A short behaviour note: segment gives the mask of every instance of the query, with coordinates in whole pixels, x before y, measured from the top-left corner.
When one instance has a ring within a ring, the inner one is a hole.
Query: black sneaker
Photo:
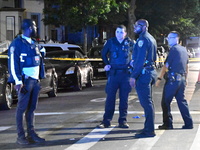
[[[26,137],[18,137],[16,143],[22,145],[28,145],[29,143],[29,142]]]
[[[183,124],[182,129],[193,129],[193,125],[188,126],[184,125]]]
[[[154,137],[156,134],[154,132],[152,133],[140,132],[142,133],[135,134],[135,138],[143,138]]]
[[[97,128],[110,128],[112,126],[107,124],[102,123],[99,125],[97,125]]]
[[[158,129],[164,130],[173,129],[173,126],[167,126],[163,124],[163,125],[158,126]]]
[[[121,123],[117,126],[120,128],[129,128],[129,125],[126,123]]]
[[[27,136],[28,141],[31,143],[44,143],[45,141],[45,139],[40,137],[35,133],[32,134]]]

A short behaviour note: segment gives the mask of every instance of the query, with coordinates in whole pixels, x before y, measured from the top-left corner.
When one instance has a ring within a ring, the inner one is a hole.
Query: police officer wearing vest
[[[154,106],[152,96],[152,86],[155,82],[157,75],[157,74],[154,68],[154,64],[156,60],[157,43],[153,36],[148,32],[148,28],[149,26],[148,21],[144,19],[137,20],[134,26],[134,32],[139,35],[139,37],[136,42],[134,49],[133,58],[133,71],[131,75],[130,82],[131,86],[136,88],[136,89],[140,103],[144,110],[146,120],[145,121],[144,128],[141,133],[138,133],[134,136],[137,138],[149,137],[153,137],[155,136],[154,127]]]
[[[35,133],[34,126],[34,111],[36,108],[37,103],[40,89],[40,83],[39,79],[45,78],[45,72],[44,68],[43,59],[45,53],[45,49],[37,46],[35,42],[31,37],[35,37],[37,32],[35,22],[29,19],[24,19],[22,23],[22,28],[23,34],[19,35],[14,39],[9,47],[8,56],[9,56],[8,63],[9,70],[10,76],[8,82],[15,83],[15,88],[18,93],[18,102],[16,112],[16,121],[18,137],[17,138],[17,143],[24,145],[32,143],[38,143],[45,142],[45,139],[41,138]],[[26,137],[23,125],[23,119],[25,113],[25,117],[27,128],[27,135]]]
[[[185,98],[184,93],[186,85],[186,80],[188,72],[188,56],[186,48],[178,44],[180,36],[178,32],[176,31],[171,31],[168,35],[167,40],[170,47],[170,50],[166,60],[165,59],[165,64],[163,67],[156,83],[156,86],[159,86],[160,82],[165,74],[166,79],[163,91],[162,101],[161,104],[163,112],[163,124],[159,126],[159,129],[173,129],[173,120],[171,112],[171,104],[173,97],[175,97],[177,101],[178,106],[185,124],[181,127],[184,129],[192,129],[193,127],[193,123],[192,118],[190,114],[187,101]]]
[[[126,37],[126,27],[123,25],[121,25],[116,28],[115,33],[115,37],[112,38],[107,41],[102,50],[102,58],[103,60],[106,65],[104,69],[107,71],[108,78],[106,88],[105,90],[107,94],[107,96],[105,104],[105,112],[104,114],[102,123],[97,127],[102,128],[106,128],[111,126],[111,121],[113,117],[115,109],[116,95],[116,94],[119,89],[119,117],[118,121],[120,129],[121,128],[129,128],[126,117],[127,117],[128,101],[128,96],[131,90],[131,87],[129,83],[130,74],[129,69],[130,65],[129,64],[131,60],[132,55],[132,51],[134,43],[133,42],[130,38]]]

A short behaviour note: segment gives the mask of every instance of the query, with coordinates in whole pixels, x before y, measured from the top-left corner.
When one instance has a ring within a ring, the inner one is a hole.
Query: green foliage
[[[137,19],[144,18],[148,20],[150,24],[150,32],[157,38],[159,38],[161,34],[165,35],[169,33],[169,31],[174,30],[176,30],[181,33],[181,36],[183,39],[190,36],[200,36],[200,25],[199,27],[200,21],[199,17],[200,13],[200,1],[198,0],[146,0],[137,0],[136,3],[136,8],[137,6],[135,13]]]
[[[113,14],[118,14],[122,11],[124,13],[125,13],[129,5],[125,2],[116,2],[116,0],[56,0],[58,1],[50,0],[44,0],[46,6],[44,10],[45,17],[43,20],[45,24],[52,24],[57,26],[60,25],[69,25],[76,30],[78,30],[88,25],[94,25],[98,24],[100,19],[104,20],[115,21]]]

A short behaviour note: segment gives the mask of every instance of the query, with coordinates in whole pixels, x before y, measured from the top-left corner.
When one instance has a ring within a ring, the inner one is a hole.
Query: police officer
[[[173,120],[170,107],[173,97],[175,97],[177,101],[178,105],[180,111],[185,124],[182,128],[185,129],[192,129],[193,127],[193,123],[192,118],[189,112],[188,104],[184,96],[185,87],[186,85],[186,81],[188,70],[188,56],[186,48],[178,44],[179,40],[180,37],[178,32],[176,31],[171,31],[168,35],[167,39],[168,41],[168,45],[170,46],[170,50],[164,65],[163,67],[156,83],[156,86],[159,86],[160,82],[162,79],[165,73],[166,73],[166,81],[164,86],[162,100],[161,104],[163,112],[163,125],[159,125],[159,129],[173,129]],[[165,72],[168,71],[167,73]]]
[[[152,35],[148,32],[148,28],[149,26],[148,21],[144,19],[137,20],[134,26],[134,32],[139,35],[139,37],[136,42],[134,49],[133,58],[133,71],[131,75],[130,82],[131,86],[136,88],[136,89],[141,105],[144,109],[145,116],[146,118],[144,126],[144,128],[141,133],[137,133],[135,136],[136,138],[151,137],[155,136],[154,127],[154,106],[152,96],[152,86],[155,82],[157,75],[156,71],[154,70],[154,66],[156,59],[157,44],[156,41]]]
[[[111,121],[115,110],[116,94],[119,89],[119,117],[118,121],[120,129],[121,128],[129,128],[126,117],[127,117],[128,101],[128,97],[130,90],[131,92],[131,87],[129,83],[129,79],[130,75],[129,70],[129,64],[131,60],[132,50],[132,48],[134,44],[131,40],[130,38],[126,37],[126,27],[123,25],[121,25],[116,28],[115,35],[117,37],[114,37],[108,40],[104,46],[102,50],[102,58],[104,62],[106,65],[104,69],[106,70],[108,74],[108,78],[106,88],[105,90],[107,94],[107,96],[105,104],[105,111],[102,122],[98,127],[102,128],[106,128],[111,126]]]
[[[40,85],[39,78],[45,78],[45,73],[42,56],[44,56],[45,50],[44,48],[40,48],[36,45],[34,40],[30,37],[35,37],[37,32],[35,22],[29,19],[24,19],[22,23],[22,28],[23,34],[19,35],[14,39],[9,47],[8,56],[9,56],[8,63],[9,70],[10,76],[8,82],[15,83],[15,88],[18,93],[18,102],[16,112],[16,121],[18,137],[17,138],[17,143],[22,145],[32,143],[38,143],[45,142],[45,139],[41,138],[35,133],[34,126],[34,111],[36,108],[39,93],[40,89]],[[23,117],[25,113],[25,117],[27,128],[27,136],[26,138],[23,123]]]

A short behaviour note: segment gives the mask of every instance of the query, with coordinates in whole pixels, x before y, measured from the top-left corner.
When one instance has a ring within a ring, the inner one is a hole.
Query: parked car
[[[101,50],[103,49],[103,45],[99,45],[101,46],[96,46],[91,48],[88,53],[88,56],[93,68],[94,72],[94,77],[98,78],[101,77],[106,77],[106,73],[104,69],[105,64],[103,62],[101,58]]]
[[[78,51],[84,55],[84,53],[81,47],[77,45],[73,44],[65,43],[43,43],[38,45],[45,47],[46,51],[46,52],[57,51],[74,50],[77,50]]]
[[[7,83],[7,80],[9,76],[7,65],[8,58],[7,53],[7,51],[6,51],[0,54],[0,110],[6,110],[11,108],[14,100],[17,100],[17,95],[13,84],[9,83]],[[53,66],[48,60],[43,61],[45,62],[46,78],[41,80],[41,89],[40,93],[42,94],[46,94],[50,97],[56,97],[57,95],[57,85],[58,77],[54,67]]]
[[[67,51],[55,51],[46,53],[46,59],[50,59],[49,60],[55,67],[56,71],[58,75],[58,88],[72,88],[77,91],[82,90],[83,85],[85,84],[87,88],[88,87],[92,87],[93,85],[93,69],[90,62],[86,59],[85,59],[83,54],[76,50],[69,50]]]

